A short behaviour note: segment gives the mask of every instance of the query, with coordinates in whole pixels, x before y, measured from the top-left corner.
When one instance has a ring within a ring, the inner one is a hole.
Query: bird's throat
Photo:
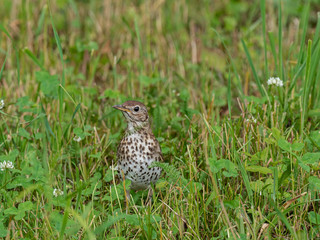
[[[127,132],[130,134],[143,132],[147,132],[150,131],[150,127],[149,122],[138,122],[128,121],[128,125],[126,131]]]

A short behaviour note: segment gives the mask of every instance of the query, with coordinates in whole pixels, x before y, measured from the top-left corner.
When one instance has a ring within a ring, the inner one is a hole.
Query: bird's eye
[[[139,106],[135,106],[137,107],[134,107],[134,111],[137,112],[139,111]]]

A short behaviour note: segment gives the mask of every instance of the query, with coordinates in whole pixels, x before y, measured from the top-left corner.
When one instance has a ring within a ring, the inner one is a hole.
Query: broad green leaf
[[[140,224],[139,216],[137,215],[130,215],[122,213],[114,215],[109,215],[108,219],[106,223],[105,228],[107,228],[114,224],[115,223],[123,219],[125,219],[125,221],[131,225],[135,226],[139,226]]]
[[[251,189],[255,192],[260,193],[265,185],[265,183],[260,180],[256,180],[258,181],[251,181],[250,184]]]
[[[5,238],[7,235],[7,230],[3,224],[4,223],[0,222],[0,238]]]
[[[33,209],[33,203],[29,201],[25,201],[27,202],[20,203],[18,207],[19,211],[21,210],[22,211],[29,211]]]
[[[125,221],[131,225],[138,226],[140,225],[140,223],[139,216],[137,215],[132,215],[124,214],[124,219],[127,220]]]
[[[190,97],[190,94],[188,90],[187,89],[183,89],[180,93],[180,96],[179,96],[183,101],[187,102]]]
[[[278,140],[278,146],[282,149],[288,152],[291,152],[291,144],[289,142],[282,138],[281,138],[279,139]]]
[[[296,142],[292,144],[292,150],[295,151],[300,152],[304,147],[304,143],[303,143]]]
[[[223,168],[219,169],[218,169],[216,165],[218,164],[216,164],[217,160],[215,159],[210,157],[209,159],[208,157],[208,161],[210,169],[212,173],[216,173],[220,170]]]
[[[310,222],[314,224],[320,225],[320,214],[316,213],[313,211],[312,211],[308,213],[308,217]]]
[[[35,133],[35,138],[36,140],[43,139],[44,135],[43,133]]]
[[[17,214],[18,215],[15,215],[14,219],[17,220],[22,220],[25,216],[25,214],[26,216],[25,211],[21,211],[19,210]]]
[[[310,167],[300,160],[298,160],[298,163],[300,167],[304,170],[309,173],[310,171]]]
[[[268,154],[268,150],[270,149],[266,148],[262,150],[263,151],[258,152],[253,155],[251,155],[251,160],[254,161],[262,161],[266,159],[267,159]],[[247,155],[250,156],[250,155],[251,154]]]
[[[84,131],[86,132],[93,131],[93,127],[92,126],[87,124],[87,125],[84,126]]]
[[[19,151],[16,149],[12,150],[8,155],[0,155],[0,161],[4,161],[3,160],[14,162],[18,156],[19,155]]]
[[[18,214],[18,209],[15,207],[11,207],[9,208],[5,210],[4,209],[4,214],[8,216],[10,215],[14,215]]]
[[[310,138],[319,146],[320,146],[320,131],[312,131],[310,134]]]
[[[19,130],[18,135],[22,137],[27,138],[29,141],[31,138],[29,132],[27,131],[23,128],[19,128]]]
[[[276,144],[276,140],[273,138],[265,138],[265,142],[271,145],[275,145]]]
[[[301,159],[298,160],[298,163],[301,168],[308,172],[310,172],[310,167],[307,165],[317,166],[319,163],[320,157],[320,153],[313,153],[307,152],[309,153],[304,154]]]
[[[109,168],[106,173],[104,179],[105,182],[109,182],[113,180],[112,170]]]
[[[80,128],[78,127],[73,129],[73,133],[79,136],[82,135],[83,135],[83,130]]]
[[[320,179],[318,177],[314,176],[310,176],[308,179],[308,180],[310,184],[310,188],[316,190],[316,191],[320,191]]]
[[[103,96],[99,98],[108,98],[115,99],[122,98],[123,96],[118,90],[108,89],[107,88],[104,92]]]
[[[159,77],[153,77],[143,76],[143,75],[139,77],[139,81],[142,85],[147,86],[158,83],[159,82],[163,80]]]
[[[41,84],[40,87],[41,90],[46,96],[51,97],[56,97],[58,96],[58,92],[59,84],[58,75],[51,75],[47,72],[45,71],[40,71],[36,72],[36,80]]]
[[[280,130],[276,128],[272,128],[272,133],[273,137],[277,140],[280,139],[281,135]]]
[[[240,205],[239,199],[236,199],[232,200],[227,200],[223,201],[224,205],[229,208],[233,209],[237,209],[241,204]]]
[[[56,211],[55,211],[51,213],[49,217],[51,223],[54,229],[60,232],[62,227],[63,221],[63,215]],[[81,227],[81,225],[77,222],[70,218],[69,218],[66,224],[65,233],[71,235],[76,234],[79,230]]]
[[[272,170],[266,167],[259,166],[255,165],[251,166],[247,166],[246,169],[247,171],[252,172],[258,172],[264,174],[271,174],[272,172]]]
[[[162,189],[164,190],[168,188],[169,184],[169,182],[165,180],[161,179],[159,179],[156,183],[156,189],[160,190]]]
[[[222,170],[222,169],[226,169],[228,171],[223,171],[223,175],[227,177],[234,177],[238,176],[238,173],[236,169],[236,165],[232,162],[230,160],[222,159],[212,162],[211,162],[209,158],[209,162],[212,167],[212,171],[215,173],[216,173]]]
[[[320,159],[320,152],[315,153],[311,153],[309,152],[305,154],[304,154],[301,159],[301,161],[305,164],[318,164]]]
[[[20,186],[27,187],[27,186],[31,184],[29,184],[29,179],[27,179],[23,176],[18,176],[6,185],[6,189],[12,189]]]
[[[103,153],[99,152],[95,154],[90,154],[89,157],[94,158],[100,159],[100,158],[102,154]]]
[[[18,98],[18,99],[15,105],[18,106],[20,112],[28,112],[37,113],[38,111],[38,110],[34,102],[30,100],[28,96],[23,96],[25,97]]]

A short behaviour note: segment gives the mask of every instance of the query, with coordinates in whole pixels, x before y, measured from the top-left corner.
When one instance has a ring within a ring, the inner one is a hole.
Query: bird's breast
[[[154,151],[155,143],[153,143],[151,139],[146,138],[145,135],[137,134],[133,134],[128,136],[127,136],[121,140],[118,150],[118,153],[117,153],[119,160],[126,160],[130,159],[141,162],[142,161],[148,161],[151,157],[152,152]]]

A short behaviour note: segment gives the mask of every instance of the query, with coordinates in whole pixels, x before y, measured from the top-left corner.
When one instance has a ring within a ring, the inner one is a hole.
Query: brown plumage
[[[118,168],[121,174],[120,175],[124,174],[125,178],[131,180],[131,189],[138,190],[149,188],[151,182],[154,183],[159,179],[161,173],[161,169],[157,167],[149,168],[150,164],[155,161],[162,161],[162,156],[160,146],[158,142],[154,136],[150,127],[148,112],[146,107],[143,103],[136,101],[128,101],[120,105],[112,106],[122,112],[127,122],[127,126],[124,137],[122,139],[118,147],[117,155],[118,161]]]

